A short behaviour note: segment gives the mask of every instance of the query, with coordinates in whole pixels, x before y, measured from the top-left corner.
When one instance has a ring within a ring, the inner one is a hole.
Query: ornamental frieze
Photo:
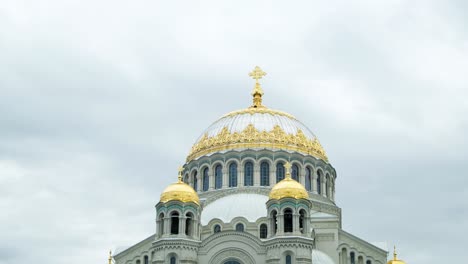
[[[206,132],[201,139],[193,146],[191,151],[187,158],[187,162],[206,154],[218,151],[240,148],[273,148],[299,152],[311,155],[328,162],[328,159],[324,150],[317,138],[313,139],[306,137],[302,130],[298,129],[296,134],[287,134],[279,125],[275,125],[271,131],[261,131],[255,128],[254,124],[249,124],[245,129],[240,132],[233,132],[232,134],[226,126],[216,135],[211,137],[210,138]]]

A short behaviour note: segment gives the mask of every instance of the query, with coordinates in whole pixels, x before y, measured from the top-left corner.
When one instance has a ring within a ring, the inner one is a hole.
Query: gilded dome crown
[[[197,140],[193,146],[187,158],[187,161],[194,160],[204,155],[208,155],[217,152],[232,150],[255,149],[268,149],[293,151],[311,155],[328,163],[328,159],[325,152],[317,138],[308,128],[293,116],[287,113],[267,108],[262,103],[263,90],[257,80],[266,74],[257,67],[249,74],[256,79],[256,84],[252,93],[253,97],[253,104],[248,108],[232,112],[225,115],[208,127]]]
[[[196,192],[191,186],[187,184],[182,181],[182,174],[181,176],[182,169],[180,168],[179,173],[178,181],[169,185],[169,186],[165,188],[160,197],[160,202],[165,203],[171,201],[180,201],[185,203],[192,202],[198,205],[200,204],[199,198]]]
[[[304,186],[295,180],[291,178],[290,170],[291,166],[290,162],[285,164],[286,172],[286,177],[275,185],[270,192],[269,197],[271,199],[279,200],[280,199],[285,198],[304,199],[308,199],[309,197],[308,193]]]
[[[407,264],[402,260],[398,260],[397,258],[396,247],[394,247],[393,259],[387,262],[387,264]]]

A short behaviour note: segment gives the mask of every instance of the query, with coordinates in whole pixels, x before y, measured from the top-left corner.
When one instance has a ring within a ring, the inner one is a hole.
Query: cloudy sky
[[[136,243],[155,232],[154,207],[163,188],[176,179],[178,166],[182,164],[196,138],[217,118],[227,112],[249,106],[253,82],[246,74],[257,64],[269,74],[263,81],[265,105],[294,114],[318,136],[338,174],[337,203],[343,210],[344,229],[368,241],[385,241],[398,246],[401,258],[412,264],[465,263],[468,228],[468,39],[467,1],[309,1],[292,3],[287,1],[206,1],[202,3],[171,1],[90,1],[76,0],[38,1],[2,0],[0,8],[0,264],[25,263],[105,263],[109,249]]]

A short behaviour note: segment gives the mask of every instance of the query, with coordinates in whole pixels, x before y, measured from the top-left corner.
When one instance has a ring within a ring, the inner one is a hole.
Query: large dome
[[[188,161],[196,159],[204,155],[208,155],[217,152],[231,150],[254,149],[264,148],[269,149],[280,149],[290,151],[294,151],[310,155],[328,162],[328,159],[316,136],[303,124],[293,116],[287,113],[267,108],[263,105],[257,106],[254,105],[246,109],[235,111],[227,114],[220,118],[207,128],[197,140],[193,146],[187,160]]]

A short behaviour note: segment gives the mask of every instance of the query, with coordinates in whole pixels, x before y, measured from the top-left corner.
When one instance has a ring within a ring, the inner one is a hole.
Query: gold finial
[[[178,169],[178,173],[179,171],[178,176],[178,182],[181,183],[182,181],[182,173],[184,169],[181,165]]]
[[[112,264],[112,252],[110,249],[109,252],[108,264]]]
[[[253,97],[253,106],[251,106],[255,108],[260,107],[265,107],[263,106],[262,105],[262,95],[264,94],[259,82],[259,79],[266,75],[266,72],[262,71],[260,67],[256,66],[253,71],[249,73],[249,76],[256,80],[256,83],[254,89],[252,93]]]
[[[286,162],[284,166],[286,169],[286,178],[291,178],[291,175],[290,170],[292,166],[291,163],[287,162]]]

